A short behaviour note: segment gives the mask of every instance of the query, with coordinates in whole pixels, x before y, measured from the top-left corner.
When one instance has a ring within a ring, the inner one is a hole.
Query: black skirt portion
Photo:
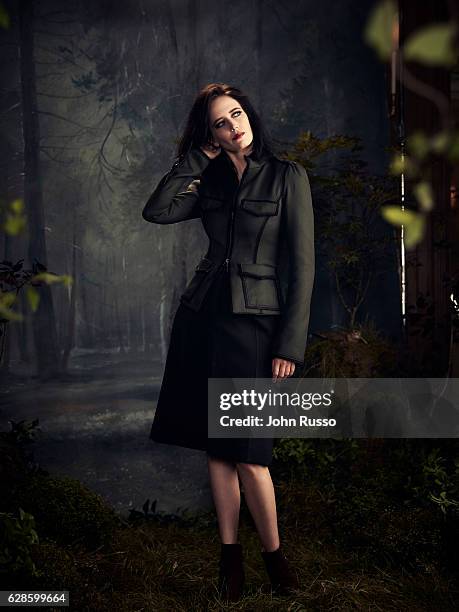
[[[273,439],[268,438],[217,439],[207,437],[207,378],[270,378],[272,374],[272,342],[279,323],[279,315],[232,314],[229,276],[223,269],[213,283],[199,312],[195,312],[182,303],[175,314],[162,384],[150,435],[152,440],[206,451],[209,455],[231,461],[269,465],[272,460]]]

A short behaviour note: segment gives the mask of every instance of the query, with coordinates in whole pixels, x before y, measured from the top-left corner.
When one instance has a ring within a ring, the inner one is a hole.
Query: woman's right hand
[[[208,142],[207,144],[200,147],[203,152],[211,159],[213,159],[219,155],[221,151],[221,147],[218,145],[219,146],[214,146],[213,142]]]

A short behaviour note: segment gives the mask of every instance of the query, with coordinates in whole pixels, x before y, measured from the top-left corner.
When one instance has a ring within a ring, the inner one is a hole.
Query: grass
[[[259,550],[259,543],[248,511],[244,503],[241,512],[240,539],[244,546],[246,577],[246,596],[236,604],[226,604],[219,600],[216,588],[218,565],[219,541],[212,515],[204,515],[191,526],[185,521],[164,522],[150,518],[114,529],[109,541],[95,549],[80,545],[72,547],[43,538],[34,548],[32,556],[41,576],[17,581],[15,588],[70,590],[71,606],[80,611],[139,611],[244,610],[379,610],[383,611],[454,610],[454,598],[457,588],[452,579],[432,563],[414,571],[399,567],[377,566],[365,550],[351,551],[337,546],[326,532],[326,523],[320,515],[321,500],[317,490],[307,488],[301,495],[293,483],[278,488],[283,513],[279,516],[282,543],[292,564],[298,571],[302,588],[295,597],[272,597]],[[289,498],[296,506],[290,517]]]
[[[246,576],[245,596],[238,603],[226,604],[220,600],[216,590],[220,544],[214,512],[176,517],[146,510],[132,513],[131,520],[118,519],[100,497],[77,481],[67,478],[58,479],[39,472],[26,474],[12,482],[10,471],[8,488],[0,491],[1,511],[12,512],[19,507],[34,516],[39,542],[30,545],[30,555],[35,565],[36,576],[25,570],[0,574],[1,589],[69,590],[70,608],[82,612],[177,612],[231,610],[328,611],[365,610],[389,612],[455,610],[459,588],[456,567],[441,554],[445,536],[441,528],[443,518],[438,510],[407,505],[389,497],[377,478],[371,479],[373,467],[366,465],[363,475],[357,467],[346,479],[322,468],[319,479],[311,470],[296,471],[275,460],[271,469],[275,485],[281,542],[291,563],[298,572],[301,588],[294,597],[272,597],[260,552],[260,545],[251,516],[242,497],[239,541],[243,544]]]

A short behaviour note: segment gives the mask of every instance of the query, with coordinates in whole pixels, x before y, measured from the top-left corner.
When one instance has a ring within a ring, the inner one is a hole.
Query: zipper
[[[229,270],[230,260],[230,256],[232,248],[232,241],[234,222],[236,206],[236,199],[242,185],[244,177],[248,167],[249,163],[248,161],[241,177],[240,182],[238,176],[237,171],[233,163],[231,163],[238,179],[238,185],[232,200],[231,213],[227,243],[225,255],[225,259],[220,267],[221,268],[225,267],[226,272],[230,271]]]

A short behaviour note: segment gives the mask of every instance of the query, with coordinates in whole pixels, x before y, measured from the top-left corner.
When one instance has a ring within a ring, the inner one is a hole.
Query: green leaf
[[[357,263],[359,262],[359,258],[358,255],[351,253],[349,254],[344,254],[343,257],[345,263],[349,265],[350,264]]]
[[[424,235],[425,219],[423,214],[410,210],[403,210],[398,206],[385,206],[381,208],[382,215],[384,219],[393,225],[399,226],[404,225],[404,243],[406,248],[409,249],[413,247],[421,241]]]
[[[26,290],[26,297],[28,301],[30,307],[33,312],[36,312],[37,309],[39,304],[40,299],[40,295],[38,291],[33,287],[32,286],[28,286]]]
[[[426,181],[422,181],[417,183],[413,189],[414,194],[416,198],[419,203],[422,210],[428,212],[432,210],[434,202],[433,201],[433,195],[432,188],[430,183]]]
[[[39,281],[43,281],[48,284],[56,283],[57,282],[61,282],[62,278],[61,276],[57,275],[47,272],[42,272],[32,277],[32,282]]]
[[[413,177],[416,173],[416,164],[412,161],[410,157],[406,155],[397,154],[395,154],[390,163],[389,172],[393,175],[398,175],[405,174]]]
[[[408,250],[415,247],[422,239],[424,235],[425,225],[425,216],[419,213],[415,213],[415,217],[413,221],[406,225],[405,229],[404,238],[404,245]]]
[[[24,209],[24,204],[23,200],[18,198],[12,202],[11,201],[10,208],[11,210],[16,213],[22,213]]]
[[[431,140],[432,144],[432,150],[440,154],[446,151],[450,143],[451,136],[448,132],[442,131],[433,136]]]
[[[15,302],[16,298],[15,293],[11,291],[10,292],[0,293],[0,304],[5,307],[9,307]]]
[[[8,13],[3,5],[3,3],[0,3],[0,26],[4,28],[4,29],[8,29],[10,26],[10,18]]]
[[[430,146],[429,140],[425,133],[421,131],[414,131],[407,139],[407,145],[410,152],[414,154],[418,159],[422,160],[428,154]]]
[[[24,229],[26,225],[26,217],[23,215],[15,215],[7,214],[6,219],[3,225],[3,228],[6,233],[10,235],[15,236],[19,235]]]
[[[405,60],[412,61],[416,61],[422,64],[434,66],[454,66],[457,60],[457,55],[454,48],[454,40],[456,29],[454,23],[438,23],[427,26],[410,35],[403,47],[403,56]]]
[[[64,285],[67,287],[71,286],[73,283],[73,277],[70,275],[61,275],[60,278]]]
[[[385,0],[375,6],[367,21],[364,32],[364,41],[377,52],[381,60],[387,60],[390,56],[392,49],[392,33],[395,21],[398,15],[396,4],[391,0]]]
[[[10,307],[16,300],[16,296],[14,292],[8,292],[6,293],[0,293],[0,317],[10,320],[14,320],[19,321],[23,320],[22,315],[10,309]]]

